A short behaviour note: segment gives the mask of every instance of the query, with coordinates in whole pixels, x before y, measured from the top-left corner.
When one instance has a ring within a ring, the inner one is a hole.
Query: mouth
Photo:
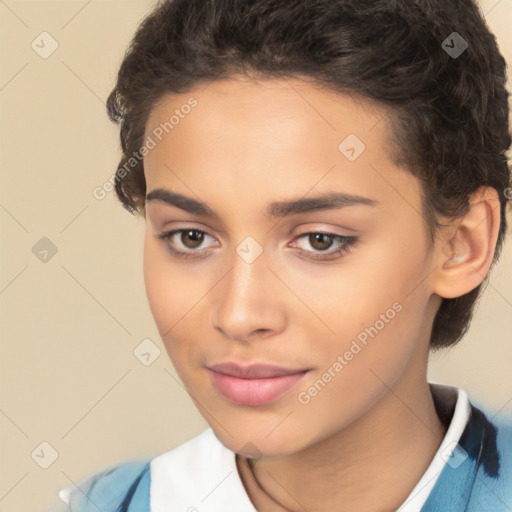
[[[271,365],[259,365],[241,366],[235,363],[230,362],[214,365],[208,368],[212,383],[218,392],[230,401],[238,405],[253,406],[261,406],[272,402],[294,387],[303,379],[310,369],[292,369]]]

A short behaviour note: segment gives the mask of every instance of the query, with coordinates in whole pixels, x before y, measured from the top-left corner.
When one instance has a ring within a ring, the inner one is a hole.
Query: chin
[[[231,435],[214,423],[211,427],[219,441],[225,446],[234,452],[249,458],[267,458],[291,455],[292,454],[300,451],[308,446],[308,442],[303,431],[300,435],[300,439],[295,439],[290,432],[284,429],[280,432],[275,431],[268,435],[269,429],[249,429],[241,426],[237,430],[231,425],[227,428]],[[250,432],[254,430],[254,435]]]

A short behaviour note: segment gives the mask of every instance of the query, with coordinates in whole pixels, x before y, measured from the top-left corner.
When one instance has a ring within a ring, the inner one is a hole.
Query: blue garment
[[[420,512],[512,512],[512,424],[493,421],[480,409],[470,403],[471,409],[470,416],[459,441]],[[76,489],[71,495],[69,506],[69,512],[150,512],[150,460],[126,462],[96,474],[83,481],[80,489]],[[449,425],[455,406],[453,396],[437,392],[433,396],[437,413],[446,427]],[[172,503],[169,503],[169,512],[173,512]]]
[[[512,512],[512,423],[491,421],[482,410],[471,404],[471,413],[465,429],[451,458],[447,463],[421,511],[426,512],[463,512]],[[447,405],[433,394],[437,412],[445,422],[448,411],[441,410]]]

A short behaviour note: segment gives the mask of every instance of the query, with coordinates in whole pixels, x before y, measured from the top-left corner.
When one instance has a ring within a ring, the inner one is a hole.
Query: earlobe
[[[434,292],[444,298],[453,298],[461,296],[469,292],[482,283],[492,263],[500,226],[500,204],[497,191],[489,187],[481,187],[471,195],[469,208],[463,216],[456,219],[448,229],[450,233],[448,242],[444,244],[438,252],[437,261],[437,269],[434,281]]]

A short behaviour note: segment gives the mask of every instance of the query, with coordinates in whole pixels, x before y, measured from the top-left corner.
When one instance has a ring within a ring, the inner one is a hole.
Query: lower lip
[[[296,374],[286,375],[271,378],[249,379],[240,378],[216,372],[210,370],[211,379],[216,389],[225,397],[232,402],[239,405],[256,406],[264,405],[273,401],[288,391],[301,381],[308,371]]]

